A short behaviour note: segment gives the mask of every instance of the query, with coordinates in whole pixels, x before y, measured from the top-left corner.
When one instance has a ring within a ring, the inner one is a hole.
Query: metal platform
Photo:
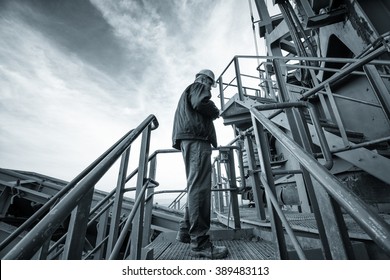
[[[276,248],[275,244],[271,241],[273,238],[270,229],[270,223],[266,221],[261,222],[253,220],[253,209],[248,208],[241,212],[242,216],[241,222],[243,228],[238,230],[228,229],[212,229],[210,232],[211,239],[215,245],[223,245],[227,247],[229,251],[228,260],[273,260],[277,259]],[[315,219],[313,213],[286,213],[286,216],[297,235],[306,254],[309,259],[322,259],[322,254],[320,249],[321,245],[318,235],[318,231]],[[175,240],[176,231],[161,233],[148,247],[148,259],[163,260],[200,260],[204,258],[194,258],[190,256],[190,245],[181,243]],[[371,240],[349,215],[344,215],[344,217],[357,259],[369,259],[364,243]],[[297,259],[296,253],[291,247],[289,253],[291,259]],[[390,215],[382,215],[385,221],[390,224]],[[289,240],[286,240],[288,247],[290,247]],[[222,215],[218,217],[223,220]],[[234,224],[230,221],[230,225]]]
[[[318,234],[318,229],[316,221],[313,213],[285,212],[285,215],[291,226],[296,232],[302,232],[309,233]],[[254,208],[240,208],[240,213],[242,225],[244,227],[270,227],[270,222],[262,222],[257,219],[253,218],[256,217]],[[350,238],[355,239],[368,240],[372,240],[362,229],[350,215],[344,214],[343,216],[348,232]],[[390,225],[390,214],[379,214],[383,219],[387,223]],[[220,215],[219,217],[220,221],[226,223],[226,216]]]
[[[229,255],[224,259],[231,260],[271,260],[275,259],[275,247],[273,243],[257,238],[252,235],[252,231],[248,229],[249,230],[219,230],[211,231],[210,235],[214,245],[223,245],[227,247],[229,251]],[[188,244],[181,243],[175,240],[176,232],[167,232],[162,234],[148,246],[151,256],[149,257],[155,260],[201,260],[206,258],[195,258],[190,256],[190,245]]]

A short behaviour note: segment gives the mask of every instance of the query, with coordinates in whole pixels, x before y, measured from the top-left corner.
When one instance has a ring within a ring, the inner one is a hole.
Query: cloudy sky
[[[32,171],[69,181],[129,130],[134,128],[150,114],[155,114],[161,126],[152,133],[151,150],[171,148],[171,132],[173,116],[177,102],[184,88],[193,81],[195,73],[200,69],[209,68],[219,75],[235,54],[255,54],[248,1],[226,0],[119,0],[115,1],[97,0],[0,0],[0,167],[5,168]],[[171,187],[184,178],[181,165],[181,156],[170,158],[158,172],[158,176],[169,178]],[[218,132],[228,128],[219,119],[216,124]],[[220,136],[219,145],[227,144],[231,140]],[[215,88],[213,100],[219,105]],[[111,189],[107,182],[99,187]]]

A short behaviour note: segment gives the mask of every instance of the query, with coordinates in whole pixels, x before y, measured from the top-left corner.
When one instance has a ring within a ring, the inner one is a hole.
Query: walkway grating
[[[229,255],[224,259],[229,260],[269,260],[275,259],[275,246],[270,242],[263,240],[249,240],[245,238],[234,240],[213,240],[213,244],[218,245],[223,245],[227,247],[229,251]],[[172,240],[175,233],[171,233],[169,237],[165,236],[158,238],[149,245],[147,249],[153,249],[153,258],[156,260],[203,260],[206,258],[195,258],[190,255],[190,245],[188,244],[181,243],[175,240]]]

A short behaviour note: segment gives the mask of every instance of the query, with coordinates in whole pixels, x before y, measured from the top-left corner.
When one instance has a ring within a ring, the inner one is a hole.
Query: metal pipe
[[[341,70],[340,71],[340,72],[333,75],[326,80],[321,83],[314,88],[308,91],[302,95],[301,99],[304,100],[308,99],[310,97],[322,89],[328,84],[331,84],[340,80],[357,69],[368,63],[374,59],[375,58],[387,52],[387,50],[385,46],[381,46],[381,47],[364,57],[353,63],[347,67]]]
[[[390,225],[385,222],[377,213],[372,210],[355,194],[344,186],[339,180],[298,145],[280,129],[268,119],[255,109],[251,109],[250,111],[253,116],[262,123],[262,125],[287,149],[288,149],[291,153],[300,163],[324,188],[340,205],[361,227],[372,239],[380,247],[390,256]]]
[[[151,194],[146,197],[145,202],[146,202],[151,199],[154,195],[158,194],[173,193],[187,193],[187,191],[185,190],[166,190],[162,191],[155,191],[155,192]],[[177,197],[175,200],[178,199]]]
[[[298,174],[302,174],[302,170],[272,170],[272,174],[275,175],[287,175]]]
[[[388,141],[390,141],[390,136],[386,137],[385,137],[369,141],[357,144],[355,144],[351,146],[331,150],[331,153],[337,153],[349,150],[351,150],[360,148],[364,148],[373,145]]]
[[[299,102],[277,103],[272,104],[258,105],[253,108],[260,110],[271,110],[285,108],[305,107],[308,109],[319,140],[321,149],[324,155],[325,160],[325,164],[323,164],[326,168],[330,170],[333,166],[333,158],[328,144],[325,135],[323,131],[317,114],[314,105],[308,102],[304,102]]]

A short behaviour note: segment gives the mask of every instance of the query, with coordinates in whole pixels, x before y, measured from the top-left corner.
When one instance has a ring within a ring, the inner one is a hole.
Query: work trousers
[[[211,162],[211,155],[212,151],[210,143],[206,141],[194,140],[181,140],[181,149],[185,166],[187,181],[187,204],[185,211],[184,219],[180,223],[180,232],[189,232],[191,239],[191,249],[199,249],[210,246],[210,241],[208,233],[210,226],[211,189],[211,173],[212,169]]]

